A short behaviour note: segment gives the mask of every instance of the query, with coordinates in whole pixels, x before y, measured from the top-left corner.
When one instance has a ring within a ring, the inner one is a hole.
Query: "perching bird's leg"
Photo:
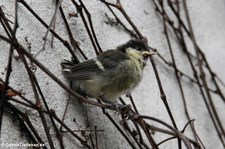
[[[130,97],[129,98],[131,97],[131,93],[129,91],[126,95],[126,97]]]
[[[100,100],[113,106],[116,107],[116,112],[120,113],[126,109],[130,107],[130,105],[123,105],[118,103],[104,98],[105,97],[100,97]]]

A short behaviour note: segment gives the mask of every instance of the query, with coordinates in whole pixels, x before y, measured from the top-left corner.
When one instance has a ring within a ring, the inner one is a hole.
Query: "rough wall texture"
[[[69,126],[72,130],[93,130],[97,125],[98,133],[98,145],[100,149],[126,149],[131,148],[127,142],[104,114],[99,107],[91,106],[87,104],[83,105],[71,96],[44,73],[38,67],[35,74],[50,109],[54,109],[59,118],[62,118],[64,112],[69,98],[70,100],[64,123]],[[224,28],[225,24],[225,4],[224,0],[209,1],[202,0],[194,1],[187,0],[188,7],[191,20],[197,43],[201,48],[214,72],[225,82],[225,75],[224,71],[225,65],[225,32]],[[44,43],[43,38],[46,32],[46,28],[19,2],[18,9],[18,19],[19,27],[16,34],[19,43],[33,54],[37,60],[50,70],[52,73],[69,86],[69,84],[62,75],[61,71],[60,62],[64,59],[70,59],[71,56],[66,47],[55,38],[51,47],[52,34],[48,34],[45,49],[36,55],[42,48]],[[168,45],[164,33],[163,22],[160,16],[155,10],[155,6],[151,0],[135,0],[131,1],[121,0],[124,9],[130,18],[141,32],[148,40],[149,45],[155,48],[166,60],[171,61]],[[195,128],[198,134],[206,148],[222,149],[223,148],[205,105],[197,85],[185,78],[181,78],[188,109],[191,119],[195,119]],[[97,38],[103,50],[114,48],[118,45],[123,44],[131,38],[120,25],[111,25],[106,16],[113,18],[112,14],[103,3],[97,0],[82,1],[90,13]],[[153,70],[152,66],[149,61],[144,73],[144,77],[141,83],[132,93],[136,105],[140,114],[155,117],[164,121],[172,126],[172,124],[165,107],[160,97],[160,94]],[[154,56],[155,61],[169,105],[179,130],[182,130],[184,126],[188,121],[185,114],[183,103],[173,68],[167,66],[158,56]],[[80,43],[79,45],[89,59],[95,57],[95,52],[79,14],[78,17],[69,17],[69,13],[76,12],[76,8],[71,1],[63,1],[62,6],[75,39]],[[12,72],[10,78],[9,85],[17,90],[22,90],[25,97],[35,103],[35,99],[26,70],[21,60],[12,58]],[[1,138],[1,143],[27,143],[26,137],[22,135],[17,121],[12,119],[9,114],[4,113],[2,121]],[[50,23],[55,9],[55,2],[46,0],[41,0],[37,1],[27,1],[30,7],[48,24]],[[182,70],[186,74],[192,75],[192,71],[189,65],[186,57],[174,35],[172,29],[168,29],[178,69]],[[12,102],[17,107],[29,115],[31,121],[45,143],[49,146],[43,126],[38,113],[34,110]],[[6,70],[8,62],[9,46],[6,42],[0,39],[0,78],[4,80],[6,75]],[[0,0],[0,5],[9,21],[13,22],[15,18],[15,6],[14,1],[4,0]],[[69,41],[69,37],[62,17],[58,11],[55,26],[55,32],[65,40]],[[225,128],[225,106],[223,101],[216,95],[212,93],[213,100],[223,126]],[[64,132],[63,139],[65,148],[82,148],[79,142],[68,133]],[[47,118],[54,144],[56,148],[59,148],[59,144],[49,118]],[[168,143],[161,144],[160,148],[177,148],[177,139]],[[153,136],[156,142],[159,142],[167,136],[156,132]],[[191,41],[185,36],[191,53],[195,55],[194,49]],[[132,29],[126,21],[119,11],[115,11],[128,28]],[[116,122],[120,122],[120,116],[109,111]],[[193,139],[190,127],[189,126],[184,134]],[[173,18],[172,12],[165,2],[165,8]],[[7,36],[2,26],[0,26],[0,34]],[[160,124],[147,121],[155,126],[160,126]],[[126,103],[130,103],[127,97],[123,96]],[[183,9],[181,16],[185,16]],[[197,66],[197,60],[193,63]],[[224,86],[220,85],[224,92]],[[80,54],[78,57],[83,60]],[[80,135],[80,131],[75,133]],[[14,52],[15,56],[19,54]]]

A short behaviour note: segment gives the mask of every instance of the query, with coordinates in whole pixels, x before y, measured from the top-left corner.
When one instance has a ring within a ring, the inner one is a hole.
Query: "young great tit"
[[[131,90],[138,85],[142,78],[143,70],[146,64],[146,59],[150,56],[156,54],[155,52],[150,52],[148,47],[144,41],[137,39],[133,39],[118,47],[114,50],[108,50],[102,53],[95,58],[82,62],[78,64],[75,64],[69,61],[65,60],[61,63],[63,75],[69,80],[73,81],[73,89],[79,93],[83,95],[87,95],[87,96],[96,98],[108,103],[113,103],[119,96],[123,94],[130,93]]]

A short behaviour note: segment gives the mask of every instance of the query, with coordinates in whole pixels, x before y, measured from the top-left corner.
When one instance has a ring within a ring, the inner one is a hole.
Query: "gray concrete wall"
[[[214,72],[225,82],[225,75],[224,71],[225,65],[225,32],[224,28],[225,24],[225,1],[221,0],[211,1],[200,0],[196,1],[187,0],[189,12],[197,42],[205,54],[208,61]],[[93,129],[97,125],[98,133],[98,144],[100,149],[126,149],[131,148],[126,141],[107,118],[102,113],[101,108],[85,104],[84,106],[75,99],[71,97],[65,119],[65,123],[73,130]],[[148,0],[135,0],[131,1],[121,0],[123,7],[134,23],[141,32],[148,40],[150,46],[157,49],[162,56],[169,61],[171,60],[167,42],[163,30],[163,21],[156,12],[152,1]],[[195,128],[206,148],[222,149],[223,147],[219,139],[204,103],[197,85],[183,78],[181,80],[185,93],[188,108],[191,119],[195,119]],[[151,63],[149,61],[144,72],[144,77],[139,86],[132,91],[135,102],[140,114],[147,115],[158,118],[171,125],[172,124],[165,107],[160,97],[160,94]],[[94,28],[99,42],[103,50],[111,49],[128,41],[132,37],[120,27],[110,25],[105,14],[112,18],[112,15],[104,4],[97,0],[88,0],[83,2],[91,14]],[[35,55],[41,50],[44,42],[43,38],[46,32],[46,28],[36,19],[31,14],[22,4],[18,4],[18,19],[19,27],[16,35],[20,44],[28,50],[30,45],[30,52]],[[176,121],[179,130],[181,130],[188,121],[185,115],[183,104],[174,72],[173,68],[167,66],[158,56],[154,56],[155,62],[173,115]],[[45,50],[35,57],[39,61],[63,82],[69,85],[62,75],[61,71],[60,62],[64,59],[70,59],[71,55],[63,44],[55,38],[51,49],[51,34],[48,34]],[[44,95],[50,108],[55,110],[57,115],[62,118],[69,97],[68,93],[64,90],[38,68],[35,73]],[[75,6],[69,1],[63,1],[62,6],[75,39],[80,42],[80,46],[89,59],[95,57],[93,48],[80,16],[76,17],[69,17],[69,13],[76,12]],[[25,93],[25,97],[34,102],[35,100],[28,76],[22,62],[13,58],[12,63],[12,73],[10,79],[10,86]],[[17,121],[13,121],[9,114],[4,114],[3,118],[1,134],[1,143],[27,143],[26,137],[21,134]],[[54,1],[40,0],[38,1],[26,1],[30,6],[48,25],[51,21],[55,7]],[[192,72],[186,57],[173,34],[171,29],[168,29],[178,68],[190,76],[192,76]],[[34,110],[12,102],[15,105],[30,116],[31,121],[40,134],[42,139],[48,144],[44,130],[38,113]],[[9,46],[10,45],[0,39],[0,79],[5,79],[8,56]],[[13,22],[15,18],[14,13],[15,8],[14,1],[0,0],[0,4],[8,19]],[[57,13],[55,32],[60,35],[63,39],[69,41],[69,37],[60,13]],[[225,106],[221,99],[216,95],[212,94],[215,105],[224,126],[225,122]],[[63,137],[65,148],[82,148],[79,142],[69,134],[65,133]],[[177,148],[177,141],[175,140],[160,146],[160,148]],[[53,126],[50,125],[50,131],[56,148],[59,148],[59,143],[55,136]],[[156,132],[153,136],[157,143],[166,136]],[[194,49],[191,42],[185,34],[188,45],[192,54],[195,55]],[[120,120],[120,116],[111,111],[109,112],[118,123]],[[120,13],[116,11],[121,20],[131,29],[129,25]],[[193,138],[190,127],[188,127],[185,135]],[[0,34],[6,36],[2,26],[0,24]],[[151,124],[160,127],[160,124],[147,121]],[[126,103],[130,103],[129,99],[123,96]],[[173,16],[167,5],[166,10]],[[220,86],[224,94],[224,86],[220,85]],[[52,123],[47,118],[48,125]],[[184,16],[183,9],[182,10],[182,16]],[[210,84],[210,87],[214,88],[214,86]]]

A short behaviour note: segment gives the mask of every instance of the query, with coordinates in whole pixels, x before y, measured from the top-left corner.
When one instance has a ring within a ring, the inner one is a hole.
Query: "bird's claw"
[[[123,105],[116,103],[115,105],[116,109],[116,112],[114,112],[119,114],[119,113],[123,114],[121,113],[126,113],[128,110],[129,109],[131,108],[131,105],[127,104],[129,105]]]

